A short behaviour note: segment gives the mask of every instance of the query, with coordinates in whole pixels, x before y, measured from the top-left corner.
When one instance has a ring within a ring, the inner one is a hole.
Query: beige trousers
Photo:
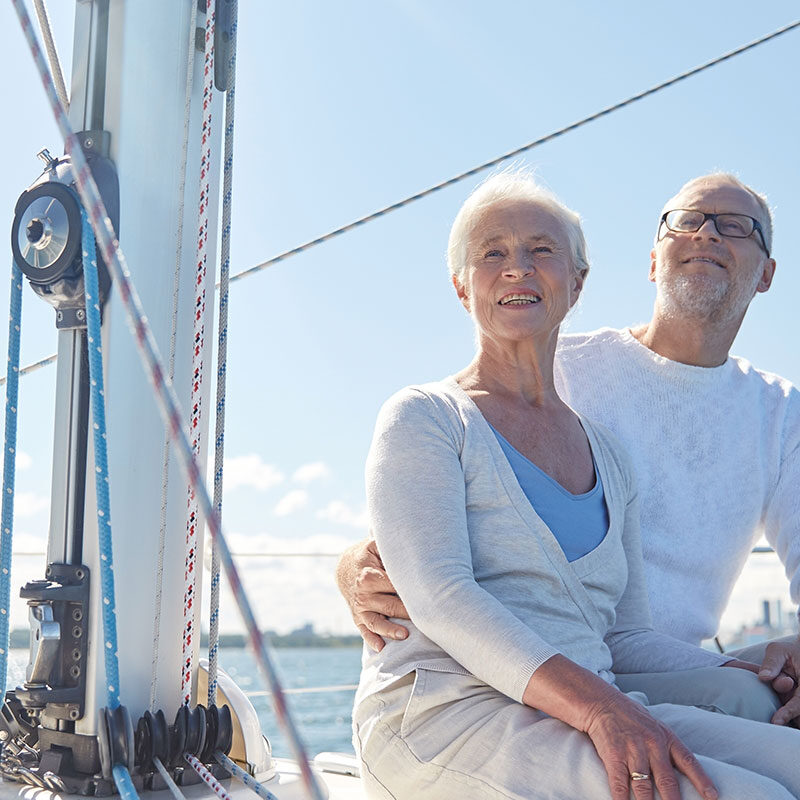
[[[769,722],[775,711],[781,706],[778,697],[767,684],[762,682],[752,673],[736,669],[727,669],[721,674],[718,667],[677,672],[616,675],[616,683],[625,692],[641,692],[646,695],[650,704],[670,703],[697,707],[761,722]],[[768,642],[764,642],[726,654],[732,657],[758,664],[762,662]],[[775,641],[787,642],[796,640],[797,636],[790,636]]]
[[[368,797],[388,800],[610,800],[606,772],[588,737],[560,721],[515,702],[472,677],[419,670],[360,702],[354,711],[354,745],[362,760],[362,776]],[[669,726],[696,755],[720,791],[721,800],[796,800],[800,798],[799,731],[677,705],[661,704],[648,707],[652,714]],[[689,782],[681,777],[682,800],[702,800]]]

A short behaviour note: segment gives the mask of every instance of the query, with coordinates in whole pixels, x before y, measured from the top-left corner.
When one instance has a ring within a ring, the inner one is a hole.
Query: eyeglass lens
[[[737,214],[707,214],[699,211],[685,210],[675,210],[668,213],[665,217],[666,226],[671,230],[677,232],[695,232],[699,230],[708,218],[712,219],[716,229],[720,235],[737,238],[745,238],[751,235],[755,228],[754,220],[749,216]]]

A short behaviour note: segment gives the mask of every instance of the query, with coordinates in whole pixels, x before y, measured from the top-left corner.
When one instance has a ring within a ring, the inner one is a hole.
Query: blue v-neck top
[[[560,545],[568,561],[573,562],[592,551],[602,542],[608,531],[609,521],[601,477],[595,464],[595,486],[584,494],[572,494],[509,443],[494,427],[490,425],[526,497],[537,514],[549,528]]]

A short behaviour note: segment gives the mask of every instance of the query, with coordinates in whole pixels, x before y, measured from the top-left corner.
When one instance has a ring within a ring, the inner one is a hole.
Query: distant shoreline
[[[281,635],[271,631],[265,631],[264,635],[274,648],[318,647],[323,648],[351,648],[362,646],[362,638],[357,635],[335,635],[319,634],[304,628],[287,634]],[[28,649],[30,640],[30,634],[28,629],[16,628],[10,632],[9,647],[13,649]],[[244,647],[249,643],[245,634],[219,634],[219,647]],[[204,632],[201,636],[200,647],[208,647],[208,634]]]

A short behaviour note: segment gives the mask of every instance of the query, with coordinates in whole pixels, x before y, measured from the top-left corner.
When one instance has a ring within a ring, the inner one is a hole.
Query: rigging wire
[[[279,254],[268,260],[236,273],[230,277],[229,282],[234,283],[322,243],[447,187],[522,153],[539,146],[620,109],[754,48],[799,27],[800,19],[775,31],[668,80],[551,133],[426,189],[307,242]],[[56,353],[20,369],[21,376],[54,362],[58,358]],[[5,383],[6,377],[0,377],[0,385]]]
[[[579,120],[562,128],[503,154],[448,179],[325,234],[279,254],[270,259],[231,276],[229,283],[233,283],[332,239],[470,177],[610,114],[710,68],[780,36],[800,26],[800,19],[764,36],[626,99]]]
[[[18,370],[18,375],[21,376],[28,374],[57,361],[57,352],[50,355],[30,364],[23,368]],[[5,385],[7,381],[7,376],[0,377],[0,385]]]
[[[226,88],[223,170],[223,193],[220,262],[220,283],[218,303],[219,326],[218,334],[214,474],[213,501],[221,523],[222,508],[227,359],[228,313],[233,165],[233,148],[235,117],[236,59],[238,24],[238,0],[232,0],[230,8],[230,21],[229,42],[230,54],[227,73],[229,77],[229,84]],[[212,542],[208,663],[208,706],[216,703],[219,620],[220,563],[217,543]]]
[[[51,72],[58,97],[65,109],[69,109],[69,100],[63,74],[54,39],[45,0],[33,0],[34,7],[42,36]]]
[[[183,253],[184,201],[190,123],[191,97],[194,83],[195,39],[195,31],[197,16],[197,3],[191,3],[190,30],[188,45],[186,77],[186,89],[184,101],[184,119],[181,161],[179,167],[177,229],[170,342],[169,347],[168,375],[171,382],[174,378],[181,265]],[[150,711],[154,713],[156,709],[158,664],[162,597],[163,591],[163,569],[166,544],[167,512],[167,497],[169,482],[170,438],[166,430],[162,454],[162,485],[158,555],[157,560],[154,629],[154,643],[152,659],[151,678]]]
[[[97,236],[100,252],[118,291],[145,371],[150,380],[159,410],[176,443],[180,463],[188,480],[196,492],[211,535],[219,541],[221,558],[235,599],[247,630],[257,663],[273,693],[273,704],[276,717],[285,730],[305,787],[312,800],[325,800],[318,781],[312,771],[297,729],[289,712],[278,676],[232,557],[226,539],[183,426],[184,416],[173,387],[166,379],[165,367],[108,214],[79,142],[59,101],[23,0],[11,0],[16,11],[30,51],[67,151],[71,155],[75,172],[75,185]],[[113,770],[115,778],[126,769],[118,764]]]

